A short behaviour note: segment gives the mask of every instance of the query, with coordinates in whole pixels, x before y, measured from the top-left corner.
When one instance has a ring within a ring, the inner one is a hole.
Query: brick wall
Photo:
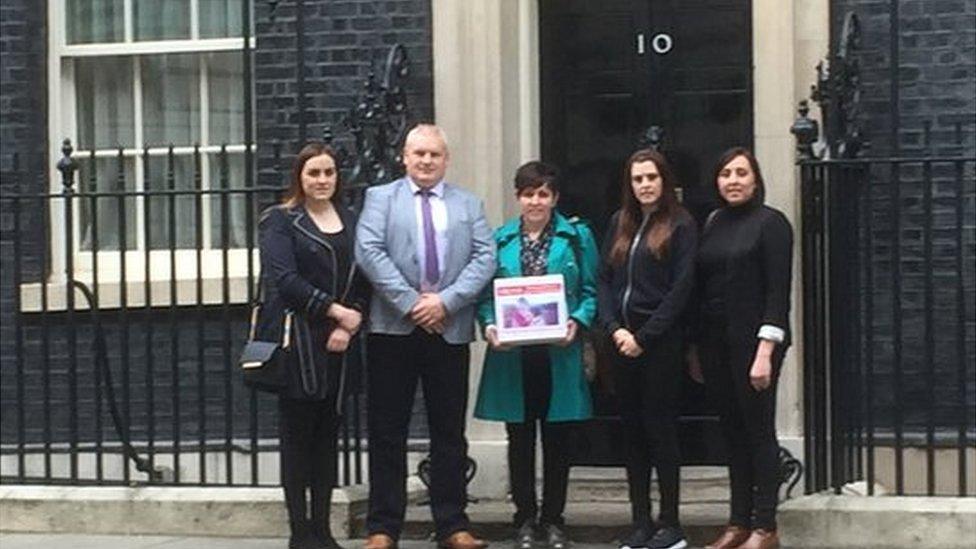
[[[0,194],[8,194],[23,190],[39,191],[45,188],[47,157],[47,94],[46,1],[12,0],[0,7],[0,112]],[[34,228],[44,221],[43,211],[32,208],[25,208],[20,225],[27,229],[23,235],[22,250],[26,276],[36,277],[40,271],[39,236]],[[0,303],[10,298],[11,271],[8,267],[12,251],[14,219],[12,214],[13,202],[4,200],[0,205],[0,257],[4,258],[2,287],[7,291],[0,292]]]
[[[323,2],[306,1],[303,26],[306,55],[304,68],[306,96],[305,110],[306,139],[320,139],[325,125],[331,125],[339,143],[349,144],[349,136],[341,121],[353,105],[371,68],[379,66],[393,44],[405,45],[410,61],[410,74],[405,84],[412,121],[433,119],[432,34],[429,0],[349,0]],[[258,5],[255,87],[259,182],[264,185],[283,185],[290,156],[300,147],[299,138],[300,123],[296,60],[296,15],[294,2],[280,3],[273,22],[269,19],[267,6]],[[278,143],[285,159],[278,168],[273,161],[273,143]]]
[[[872,145],[869,155],[881,156],[895,151],[892,141],[893,112],[897,112],[898,144],[904,154],[920,154],[928,152],[945,155],[976,152],[976,0],[898,0],[898,57],[897,83],[899,98],[896,110],[891,103],[891,30],[893,23],[890,0],[834,0],[832,7],[834,40],[840,36],[844,15],[851,11],[858,15],[862,31],[862,45],[857,54],[862,65],[863,128]],[[931,126],[931,139],[929,148],[924,143],[924,126],[927,121]],[[962,123],[961,141],[957,143],[956,123]]]
[[[963,418],[971,430],[976,424],[971,412],[976,402],[976,329],[973,306],[976,301],[976,225],[976,167],[970,162],[962,164],[933,163],[929,180],[924,179],[923,163],[902,164],[898,170],[885,163],[872,167],[863,196],[870,195],[860,234],[864,257],[871,260],[872,278],[862,271],[859,301],[874,305],[873,319],[865,322],[861,352],[866,358],[869,344],[874,363],[875,420],[880,428],[892,425],[896,409],[900,410],[909,429],[920,430],[926,423],[930,399],[927,381],[934,374],[935,424],[954,427]],[[898,0],[898,71],[892,72],[891,55],[892,2],[885,0],[835,0],[832,5],[834,40],[839,38],[844,15],[851,10],[859,16],[862,32],[861,47],[856,53],[862,70],[862,129],[871,146],[865,156],[973,156],[976,152],[976,0]],[[931,305],[935,347],[930,362],[925,347],[925,310]],[[903,394],[895,394],[895,341],[900,336]],[[960,305],[965,309],[965,355],[958,354],[957,318]],[[965,366],[966,403],[960,407],[958,366]],[[925,234],[931,220],[932,260],[925,257]],[[963,269],[960,274],[954,261],[960,247],[963,252]],[[956,207],[961,202],[964,212],[962,226],[957,224]],[[892,299],[897,271],[901,300]],[[964,288],[962,300],[957,296],[956,283],[961,275]],[[901,313],[901,333],[895,331],[895,310]],[[924,189],[931,184],[932,197],[930,205],[924,200]],[[894,106],[891,88],[894,73],[898,99]],[[926,302],[926,285],[932,284],[932,303]],[[896,221],[900,227],[896,243],[894,229]],[[866,247],[870,235],[871,249]]]
[[[9,0],[0,7],[0,197],[7,197],[21,190],[39,192],[46,189],[47,111],[46,0]],[[15,387],[12,381],[16,366],[14,362],[17,321],[15,297],[15,264],[20,264],[19,275],[22,279],[36,279],[43,270],[40,259],[44,248],[42,228],[46,222],[45,210],[39,200],[18,204],[11,200],[0,200],[0,385],[5,410]],[[14,209],[22,205],[19,219],[14,216]],[[5,442],[8,430],[5,422],[3,435]],[[18,224],[20,228],[19,235],[14,229]]]
[[[117,405],[129,422],[133,440],[147,440],[151,429],[157,442],[173,440],[175,418],[184,444],[198,441],[203,417],[203,435],[209,440],[218,440],[226,436],[227,403],[231,406],[232,435],[246,438],[250,432],[250,391],[243,387],[235,363],[246,332],[248,310],[240,305],[224,309],[218,307],[142,310],[101,311],[99,326],[107,346],[106,366],[111,370]],[[25,415],[27,443],[43,442],[47,430],[53,441],[68,441],[75,424],[79,441],[118,440],[108,413],[105,386],[93,345],[96,329],[89,312],[77,311],[71,319],[67,313],[31,314],[22,317],[25,340],[23,351],[25,399],[23,409],[14,405],[15,399],[6,399],[15,383],[4,383],[3,443],[16,441],[16,423],[21,412]],[[259,401],[258,430],[259,436],[275,436],[276,426],[273,403],[263,396]],[[71,399],[71,378],[75,379],[77,399]],[[95,413],[100,407],[102,427],[100,436]]]

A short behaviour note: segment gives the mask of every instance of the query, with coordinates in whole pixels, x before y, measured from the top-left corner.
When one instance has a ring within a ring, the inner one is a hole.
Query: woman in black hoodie
[[[627,472],[634,531],[621,542],[621,548],[679,549],[687,546],[678,518],[678,489],[680,461],[676,425],[683,368],[682,352],[683,338],[678,321],[694,284],[694,262],[698,233],[693,219],[677,201],[675,178],[663,154],[644,148],[634,153],[627,162],[622,190],[622,208],[611,217],[609,235],[605,240],[598,283],[600,319],[615,347],[615,386],[627,439]],[[652,522],[649,492],[652,462],[657,468],[661,500],[661,509],[657,526]]]

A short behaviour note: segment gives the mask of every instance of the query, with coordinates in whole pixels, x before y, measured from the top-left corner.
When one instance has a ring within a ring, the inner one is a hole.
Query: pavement
[[[283,538],[227,538],[205,537],[139,536],[78,535],[66,534],[26,534],[0,533],[0,549],[153,549],[287,549],[287,540]],[[435,545],[431,542],[420,540],[401,540],[398,546],[402,549],[434,549]],[[573,545],[574,549],[604,549],[617,547],[609,544],[582,543]],[[340,540],[341,545],[347,549],[362,549],[363,540]],[[508,549],[511,545],[506,541],[493,543],[490,547]]]

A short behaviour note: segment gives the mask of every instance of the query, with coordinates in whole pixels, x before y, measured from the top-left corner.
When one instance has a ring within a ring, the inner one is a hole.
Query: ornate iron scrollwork
[[[281,0],[266,0],[267,5],[268,3],[269,11],[268,13],[269,21],[273,24],[276,18],[278,5]]]
[[[397,43],[388,52],[379,79],[375,70],[371,69],[359,97],[342,122],[353,136],[354,151],[349,151],[343,145],[337,148],[347,203],[357,210],[361,204],[364,189],[371,185],[392,180],[403,175],[402,155],[401,151],[408,128],[409,113],[405,88],[402,83],[409,73],[409,61],[405,47]],[[323,132],[323,140],[330,145],[335,137],[331,126],[326,126]]]
[[[790,499],[792,491],[799,481],[803,473],[803,464],[797,459],[785,447],[780,447],[778,456],[779,458],[779,477],[781,490],[785,485],[785,491],[780,499],[782,501]]]
[[[791,129],[797,140],[797,151],[801,160],[827,156],[831,158],[853,158],[859,156],[869,145],[862,133],[859,121],[861,93],[860,64],[856,55],[861,43],[860,23],[855,13],[851,12],[845,16],[837,50],[826,66],[823,61],[817,65],[817,83],[811,87],[810,98],[820,106],[825,142],[819,149],[815,144],[820,130],[815,122],[806,117],[809,109],[806,100],[800,102],[799,116]]]
[[[429,455],[421,460],[417,466],[417,476],[422,483],[429,492],[431,480],[431,459]],[[465,458],[465,469],[464,476],[466,484],[470,484],[477,472],[477,462],[469,456]],[[467,500],[468,503],[478,503],[478,498],[468,495]],[[428,504],[429,500],[420,502],[420,505]]]

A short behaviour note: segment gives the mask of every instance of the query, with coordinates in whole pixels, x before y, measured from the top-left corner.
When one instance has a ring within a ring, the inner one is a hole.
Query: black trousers
[[[430,491],[431,509],[438,539],[443,539],[458,531],[469,529],[469,521],[465,511],[467,501],[465,476],[467,445],[464,433],[468,391],[469,346],[447,344],[440,335],[433,335],[419,329],[406,336],[375,334],[370,336],[368,352],[368,421],[370,457],[369,462],[370,492],[366,526],[369,534],[384,533],[397,540],[400,536],[406,507],[407,437],[417,383],[422,384],[430,435],[431,482]]]
[[[729,466],[731,497],[730,523],[745,528],[776,529],[776,509],[778,501],[778,445],[775,422],[777,381],[785,350],[778,345],[772,357],[773,381],[770,387],[760,392],[754,391],[749,382],[749,374],[758,340],[751,341],[749,345],[734,345],[728,341],[725,324],[713,323],[704,330],[706,337],[701,346],[700,350],[708,397],[717,405],[729,453]]]
[[[522,372],[525,421],[521,423],[507,423],[509,472],[512,498],[516,508],[514,522],[517,528],[527,521],[539,520],[542,525],[552,524],[561,526],[564,522],[563,514],[565,509],[569,474],[568,453],[569,436],[573,423],[567,422],[550,423],[545,419],[548,413],[552,385],[549,355],[547,346],[530,346],[522,349]],[[535,463],[537,423],[541,432],[543,455],[543,487],[541,516],[536,495],[536,480]]]
[[[651,525],[650,481],[652,465],[656,468],[661,501],[659,520],[662,524],[677,527],[679,523],[678,509],[679,499],[680,452],[678,444],[676,421],[679,409],[682,374],[682,340],[676,335],[669,333],[659,338],[653,347],[645,350],[641,357],[629,358],[615,353],[615,386],[625,431],[627,452],[626,458],[629,495],[635,525]]]
[[[293,533],[298,533],[307,520],[311,520],[313,527],[328,529],[328,521],[332,491],[336,481],[337,450],[336,439],[338,420],[335,410],[335,397],[322,400],[300,400],[281,397],[279,403],[280,468],[289,521]],[[309,495],[311,504],[309,513]]]

